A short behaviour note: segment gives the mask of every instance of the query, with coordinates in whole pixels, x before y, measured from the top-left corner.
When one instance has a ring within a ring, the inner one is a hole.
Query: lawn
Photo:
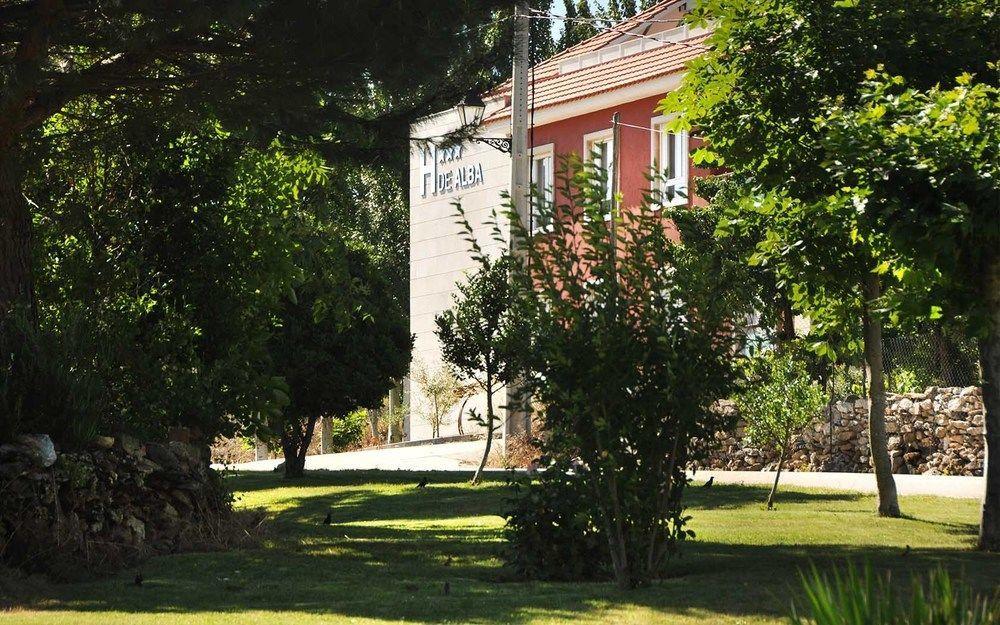
[[[261,550],[173,555],[151,559],[141,569],[147,581],[141,588],[131,584],[134,571],[94,582],[48,586],[33,605],[0,615],[0,622],[55,625],[237,624],[392,623],[588,623],[751,624],[780,623],[798,589],[798,571],[814,562],[822,567],[852,559],[890,570],[902,584],[913,571],[924,571],[939,563],[956,571],[983,592],[1000,581],[1000,558],[971,551],[978,505],[975,501],[925,497],[907,497],[901,502],[908,518],[893,520],[875,518],[873,497],[829,491],[784,490],[775,511],[763,510],[766,489],[723,486],[690,490],[692,525],[699,535],[672,564],[672,576],[651,587],[626,593],[607,583],[535,583],[515,580],[500,561],[504,485],[500,480],[472,487],[461,477],[431,473],[427,489],[415,489],[415,475],[395,473],[315,473],[290,484],[271,474],[229,477],[244,506],[265,506],[271,514],[269,535]],[[332,510],[332,526],[320,522]]]

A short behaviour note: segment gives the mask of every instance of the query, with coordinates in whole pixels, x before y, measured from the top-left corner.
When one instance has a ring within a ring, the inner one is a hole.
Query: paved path
[[[308,456],[306,462],[306,470],[404,470],[427,471],[473,471],[478,465],[485,440],[365,450],[335,454]],[[934,495],[959,498],[981,498],[984,486],[983,477],[971,477],[920,475],[895,475],[895,481],[899,495]],[[805,472],[784,472],[781,478],[781,484],[869,493],[877,492],[873,474]],[[718,484],[772,485],[774,477],[772,472],[728,471],[698,471],[694,478],[699,483],[713,476]],[[241,471],[271,471],[281,460],[265,460],[234,465],[230,468]]]
[[[898,495],[933,495],[958,498],[982,498],[985,480],[981,477],[928,475],[894,475]],[[842,490],[874,494],[877,490],[874,474],[818,472],[783,472],[778,486],[787,485]],[[723,484],[772,485],[775,473],[768,471],[698,471],[694,478],[699,483],[715,475],[715,482]]]
[[[305,470],[410,470],[433,471],[462,471],[475,470],[483,452],[485,440],[471,441],[378,449],[373,449],[331,454],[307,456]],[[232,465],[231,468],[242,471],[272,471],[282,460],[273,459]]]

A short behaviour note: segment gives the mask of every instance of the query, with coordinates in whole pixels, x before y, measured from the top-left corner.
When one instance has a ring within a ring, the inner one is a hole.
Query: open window
[[[592,163],[602,182],[604,199],[603,205],[604,219],[610,219],[612,194],[612,184],[614,153],[615,148],[611,128],[603,131],[588,134],[584,136],[584,150],[585,158],[588,162]]]
[[[688,203],[689,151],[689,141],[687,132],[672,132],[667,129],[667,118],[660,117],[652,119],[652,166],[654,177],[653,197],[661,206],[671,206],[682,205]]]
[[[531,198],[530,227],[532,232],[549,232],[553,229],[551,221],[554,213],[554,191],[555,187],[554,172],[554,147],[551,143],[547,145],[534,147],[531,171]]]

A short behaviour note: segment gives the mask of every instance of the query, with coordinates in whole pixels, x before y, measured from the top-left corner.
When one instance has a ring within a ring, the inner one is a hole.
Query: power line
[[[609,24],[607,20],[599,18],[572,17],[554,14],[537,9],[530,9],[530,12],[536,16],[548,19],[556,19],[564,21],[590,22],[600,25],[604,25]],[[681,23],[685,21],[685,18],[655,19],[642,19],[640,18],[635,21],[640,24],[651,23]]]
[[[550,14],[527,15],[529,19],[572,21],[588,23],[593,24],[608,31],[614,32],[624,36],[655,41],[661,44],[673,45],[702,50],[708,49],[707,45],[699,43],[690,43],[678,41],[666,41],[655,36],[646,35],[627,31],[614,26],[607,26],[600,20],[596,18],[586,18],[558,16]]]

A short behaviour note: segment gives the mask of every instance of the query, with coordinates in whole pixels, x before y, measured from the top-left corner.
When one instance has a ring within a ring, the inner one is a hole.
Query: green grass
[[[229,478],[245,506],[265,506],[271,513],[269,536],[263,548],[243,552],[184,554],[154,558],[141,567],[147,581],[141,589],[130,584],[134,571],[94,582],[46,586],[37,602],[0,616],[0,623],[98,625],[232,624],[399,623],[591,623],[748,624],[781,623],[799,587],[798,572],[814,562],[821,567],[868,559],[876,569],[892,569],[894,578],[907,585],[908,575],[943,564],[984,592],[1000,581],[1000,558],[972,551],[978,503],[974,501],[926,497],[906,497],[901,503],[908,518],[892,520],[874,517],[874,498],[847,493],[784,488],[775,512],[762,509],[767,489],[723,486],[689,491],[693,527],[699,535],[672,564],[672,576],[649,588],[624,593],[608,583],[533,583],[514,580],[499,558],[504,486],[496,481],[471,488],[462,476],[431,474],[431,485],[423,491],[413,488],[417,476],[395,473],[315,473],[291,484],[271,475],[246,475]],[[329,509],[334,513],[331,527],[319,523]],[[444,582],[450,582],[451,594],[443,595]],[[901,555],[906,544],[913,548],[908,556]]]

